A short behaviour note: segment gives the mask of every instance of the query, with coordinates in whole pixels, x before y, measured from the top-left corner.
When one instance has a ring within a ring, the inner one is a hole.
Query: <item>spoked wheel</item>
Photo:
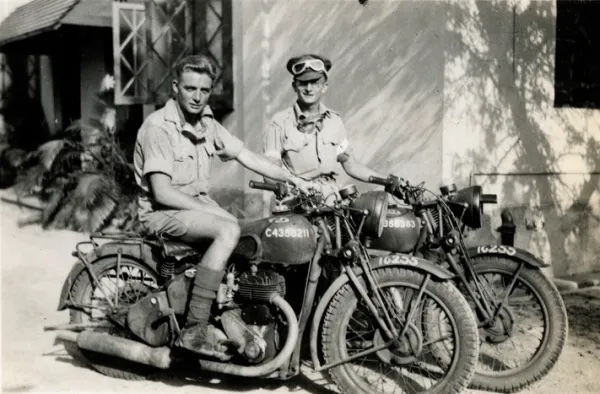
[[[475,269],[483,285],[494,298],[497,305],[508,296],[508,304],[503,307],[493,323],[480,329],[480,347],[479,362],[470,387],[503,392],[513,392],[518,391],[546,375],[557,361],[564,345],[567,333],[567,317],[563,301],[555,286],[538,270],[524,267],[520,272],[509,295],[507,295],[508,288],[514,279],[514,273],[518,266],[516,262],[503,258],[487,256],[473,259]]]
[[[116,336],[129,337],[129,333],[117,326],[110,324],[107,318],[107,314],[111,309],[105,297],[109,297],[122,313],[126,313],[128,306],[132,305],[148,294],[151,289],[158,287],[156,274],[148,268],[134,260],[123,257],[117,269],[117,257],[111,257],[92,264],[101,287],[97,287],[88,273],[84,271],[74,282],[71,293],[72,302],[77,305],[78,309],[71,309],[70,318],[70,323],[96,323],[104,325],[93,330],[100,332],[105,332]],[[98,371],[108,376],[129,380],[145,380],[155,372],[154,368],[103,354],[85,350],[80,350],[73,344],[66,347],[73,357],[79,356],[78,351]]]
[[[419,299],[418,295],[425,276],[417,272],[396,268],[388,268],[373,271],[399,332],[406,326],[405,332],[384,349],[355,359],[328,371],[343,393],[458,393],[466,387],[474,371],[477,358],[478,339],[477,326],[469,305],[457,289],[449,283],[441,283],[430,280]],[[379,326],[363,300],[358,298],[351,284],[345,284],[335,295],[325,313],[322,334],[323,355],[326,363],[340,361],[371,349],[385,345],[390,342],[380,330]]]

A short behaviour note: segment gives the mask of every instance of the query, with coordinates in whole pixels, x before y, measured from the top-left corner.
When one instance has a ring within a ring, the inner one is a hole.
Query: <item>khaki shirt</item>
[[[264,134],[264,155],[280,162],[294,174],[306,180],[312,180],[324,175],[332,176],[336,175],[337,163],[345,161],[350,153],[349,144],[345,127],[339,115],[321,104],[318,118],[309,119],[302,113],[297,104],[274,115]]]
[[[224,161],[237,158],[243,147],[243,142],[231,134],[214,119],[211,109],[207,106],[203,111],[199,121],[195,126],[186,122],[175,100],[170,99],[165,106],[149,115],[142,125],[138,133],[134,153],[134,169],[136,181],[143,191],[142,196],[138,200],[140,217],[155,210],[168,209],[154,202],[151,195],[146,175],[155,172],[163,173],[171,177],[171,184],[178,190],[186,194],[203,200],[208,191],[212,157],[216,155]]]

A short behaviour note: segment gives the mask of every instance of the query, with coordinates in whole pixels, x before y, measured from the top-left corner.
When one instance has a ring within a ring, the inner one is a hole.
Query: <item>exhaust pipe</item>
[[[299,333],[298,322],[293,308],[278,294],[272,294],[270,302],[279,308],[283,313],[288,323],[289,333],[283,348],[276,357],[266,363],[254,366],[243,366],[232,364],[216,362],[204,360],[199,360],[199,364],[203,370],[245,377],[263,377],[275,371],[290,358],[297,342]]]
[[[134,362],[151,366],[161,369],[168,369],[171,365],[171,349],[167,347],[154,348],[139,342],[92,331],[84,331],[80,333],[68,332],[58,333],[57,339],[65,341],[76,342],[81,349],[92,351],[113,356]],[[254,366],[246,366],[203,360],[199,360],[200,367],[205,370],[244,377],[262,377],[275,371],[289,359],[295,347],[299,335],[297,318],[292,307],[279,294],[273,294],[270,301],[282,311],[288,323],[289,333],[283,348],[276,357],[266,363]]]
[[[134,362],[162,369],[168,369],[171,364],[170,349],[167,347],[154,348],[139,342],[119,337],[112,336],[108,334],[89,331],[84,331],[78,334],[73,332],[66,332],[58,334],[57,339],[65,341],[76,342],[79,348],[120,358]]]

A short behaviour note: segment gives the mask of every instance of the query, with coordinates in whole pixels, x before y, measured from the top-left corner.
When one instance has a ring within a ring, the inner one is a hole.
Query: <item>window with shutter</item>
[[[175,64],[182,58],[191,54],[202,53],[211,56],[220,69],[220,77],[215,83],[211,104],[215,110],[233,109],[232,59],[231,36],[231,0],[146,0],[142,2],[115,2],[113,10],[113,31],[115,90],[115,99],[117,104],[151,104],[162,105],[170,96]]]
[[[576,1],[558,0],[557,5],[555,62],[555,107],[593,108],[600,109],[600,60],[594,55],[600,45],[600,26],[597,20],[600,13],[600,2],[593,0],[584,0]]]
[[[195,17],[196,22],[195,39],[195,48],[198,53],[203,53],[211,56],[218,66],[220,70],[220,78],[216,81],[211,98],[211,107],[222,110],[233,110],[232,42],[231,27],[231,0],[202,0],[196,2]]]
[[[149,84],[150,68],[147,54],[146,31],[146,15],[144,3],[137,3],[113,2],[113,51],[115,86],[115,104],[143,104],[150,103],[152,99],[152,94]]]
[[[193,38],[191,8],[193,1],[179,0],[146,0],[146,7],[148,48],[148,56],[151,63],[151,78],[149,82],[150,88],[153,95],[153,102],[159,105],[163,104],[171,95],[171,83],[176,63],[185,56],[192,54],[193,50]]]

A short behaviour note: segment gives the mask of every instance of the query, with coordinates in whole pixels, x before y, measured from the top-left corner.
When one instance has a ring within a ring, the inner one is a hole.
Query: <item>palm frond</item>
[[[66,146],[67,142],[63,140],[52,140],[43,144],[34,151],[29,153],[21,160],[20,166],[20,173],[17,178],[15,187],[15,191],[18,197],[22,198],[37,194],[48,186],[45,183],[48,174],[55,162],[57,157],[60,157],[60,152],[67,151]]]
[[[93,209],[89,210],[87,216],[87,221],[85,222],[85,226],[82,230],[90,232],[95,232],[100,230],[113,217],[116,210],[118,204],[113,199],[106,196],[102,196],[98,201],[96,205]]]
[[[75,179],[78,177],[82,164],[82,153],[83,151],[79,145],[65,145],[61,151],[56,156],[50,168],[45,175],[43,185],[43,187],[48,187],[52,185],[56,179],[62,178]]]
[[[113,216],[118,204],[119,195],[117,186],[112,180],[101,174],[85,174],[79,180],[78,184],[71,194],[72,216],[72,224],[76,229],[91,232],[97,231]]]
[[[45,143],[40,146],[36,151],[40,165],[41,163],[48,172],[51,168],[53,163],[58,154],[63,150],[67,141],[61,139],[59,140],[52,140]]]
[[[55,215],[52,218],[46,225],[47,228],[53,228],[62,229],[75,228],[72,224],[73,217],[73,213],[75,209],[75,204],[72,197],[68,194],[65,194],[63,198],[58,205]]]
[[[101,129],[88,124],[80,123],[79,129],[80,135],[80,141],[83,146],[91,146],[99,144],[105,133]]]
[[[89,124],[85,123],[80,119],[74,121],[63,131],[62,136],[70,141],[80,143],[84,145],[95,144],[102,134],[102,132],[100,129]]]
[[[102,174],[85,174],[80,178],[74,193],[74,198],[82,200],[82,205],[89,209],[94,208],[105,195],[113,200],[117,200],[119,195],[117,186],[113,180]]]
[[[18,198],[25,198],[37,194],[40,190],[42,186],[43,179],[46,171],[43,165],[39,164],[25,170],[21,172],[17,177],[16,182],[14,188],[15,193]]]
[[[65,194],[63,190],[59,188],[52,193],[43,209],[42,213],[41,222],[43,228],[47,228],[51,226],[58,212],[62,209],[65,204]]]
[[[89,232],[94,232],[110,226],[120,230],[139,228],[137,213],[136,199],[139,192],[132,167],[125,154],[112,135],[102,128],[76,121],[63,131],[59,139],[45,143],[34,152],[28,155],[27,179],[23,178],[22,190],[24,194],[35,193],[46,203],[42,215],[42,227],[67,228]]]

